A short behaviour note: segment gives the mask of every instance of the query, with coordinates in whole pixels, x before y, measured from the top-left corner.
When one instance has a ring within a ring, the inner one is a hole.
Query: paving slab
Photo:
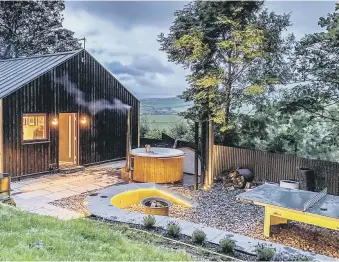
[[[46,204],[42,206],[44,207],[42,208],[49,210],[56,210],[58,207],[51,204]]]
[[[49,187],[44,190],[51,192],[49,193],[52,193],[59,192],[67,190],[72,188],[72,186],[68,185],[57,185],[55,186]]]
[[[111,182],[105,181],[95,181],[93,184],[100,187],[106,187],[114,184],[116,184]]]
[[[73,186],[83,186],[91,184],[93,184],[95,181],[96,180],[89,178],[81,180],[80,180],[73,182],[69,183]]]
[[[24,186],[26,185],[19,182],[11,182],[11,189],[19,189],[23,187]]]
[[[90,191],[96,190],[101,188],[100,186],[92,184],[88,185],[78,186],[70,187],[69,190],[75,192],[79,194],[84,193]]]
[[[29,211],[32,213],[34,213],[45,216],[54,216],[52,215],[56,213],[51,210],[46,209],[43,207]]]
[[[64,198],[66,198],[72,196],[77,195],[80,193],[70,190],[63,190],[65,191],[56,192],[52,193],[48,192],[49,193],[43,196],[47,198],[51,200],[48,202],[50,202]]]
[[[84,215],[80,213],[72,211],[73,210],[64,209],[66,208],[55,207],[50,214],[50,215],[59,219],[66,220],[67,220],[84,217]]]
[[[48,203],[49,199],[42,197],[38,197],[30,199],[24,199],[13,196],[13,198],[15,202],[17,207],[22,209],[28,211],[34,210],[40,208],[44,206]]]
[[[35,190],[37,191],[33,191],[29,192],[16,195],[18,198],[25,199],[29,199],[37,197],[46,195],[50,193],[49,191],[43,190]]]
[[[49,184],[40,182],[35,184],[23,185],[25,186],[21,187],[21,191],[25,192],[29,192],[39,190],[44,190],[50,186]]]
[[[198,224],[195,224],[199,226],[195,226],[195,230],[198,229],[204,231],[204,232],[206,235],[206,240],[210,242],[215,239],[224,234],[224,231],[215,228],[203,226]]]

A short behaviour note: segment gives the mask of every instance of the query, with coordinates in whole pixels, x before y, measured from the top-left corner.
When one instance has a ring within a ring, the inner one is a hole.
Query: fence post
[[[204,120],[201,124],[201,141],[200,145],[201,153],[201,169],[200,182],[202,189],[204,186],[205,179],[206,173],[206,130],[206,123]]]
[[[212,121],[207,121],[203,123],[203,128],[201,129],[206,131],[202,135],[203,140],[204,138],[203,145],[204,149],[203,151],[204,167],[203,188],[203,189],[208,190],[211,186],[213,183],[213,171],[212,173],[213,166],[213,162],[212,164],[213,158],[213,148],[214,142],[213,125]]]
[[[210,120],[209,123],[209,133],[208,131],[209,137],[209,149],[208,147],[209,155],[208,171],[209,177],[209,186],[210,188],[213,184],[214,176],[213,178],[214,158],[213,150],[214,148],[214,132],[213,121]]]
[[[199,159],[198,153],[199,155],[199,122],[195,122],[195,159],[194,174],[195,172],[194,181],[194,190],[196,191],[198,188],[198,183],[199,167],[198,163]]]

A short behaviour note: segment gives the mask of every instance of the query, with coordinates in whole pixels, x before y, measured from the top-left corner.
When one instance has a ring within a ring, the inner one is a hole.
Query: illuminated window
[[[24,114],[23,117],[22,121],[23,131],[23,140],[26,141],[39,140],[43,140],[47,139],[46,118],[46,114]]]

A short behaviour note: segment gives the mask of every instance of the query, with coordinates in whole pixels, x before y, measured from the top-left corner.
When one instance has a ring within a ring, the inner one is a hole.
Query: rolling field
[[[157,115],[157,110],[165,110],[169,114],[176,113],[184,111],[193,104],[190,102],[186,102],[183,100],[179,98],[175,97],[170,97],[172,98],[154,98],[142,99],[141,102],[141,115],[150,115],[152,114]]]
[[[183,121],[185,119],[181,116],[177,115],[144,115],[140,117],[142,118],[146,118],[151,128],[166,129],[170,126],[177,122]]]

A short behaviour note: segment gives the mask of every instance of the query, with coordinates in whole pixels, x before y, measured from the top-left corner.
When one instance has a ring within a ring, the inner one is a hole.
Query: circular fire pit
[[[169,207],[173,206],[171,205],[173,204],[169,201],[163,198],[151,197],[147,198],[146,198],[141,201],[141,205],[144,207],[144,213],[147,214],[155,215],[168,216],[169,214]]]

